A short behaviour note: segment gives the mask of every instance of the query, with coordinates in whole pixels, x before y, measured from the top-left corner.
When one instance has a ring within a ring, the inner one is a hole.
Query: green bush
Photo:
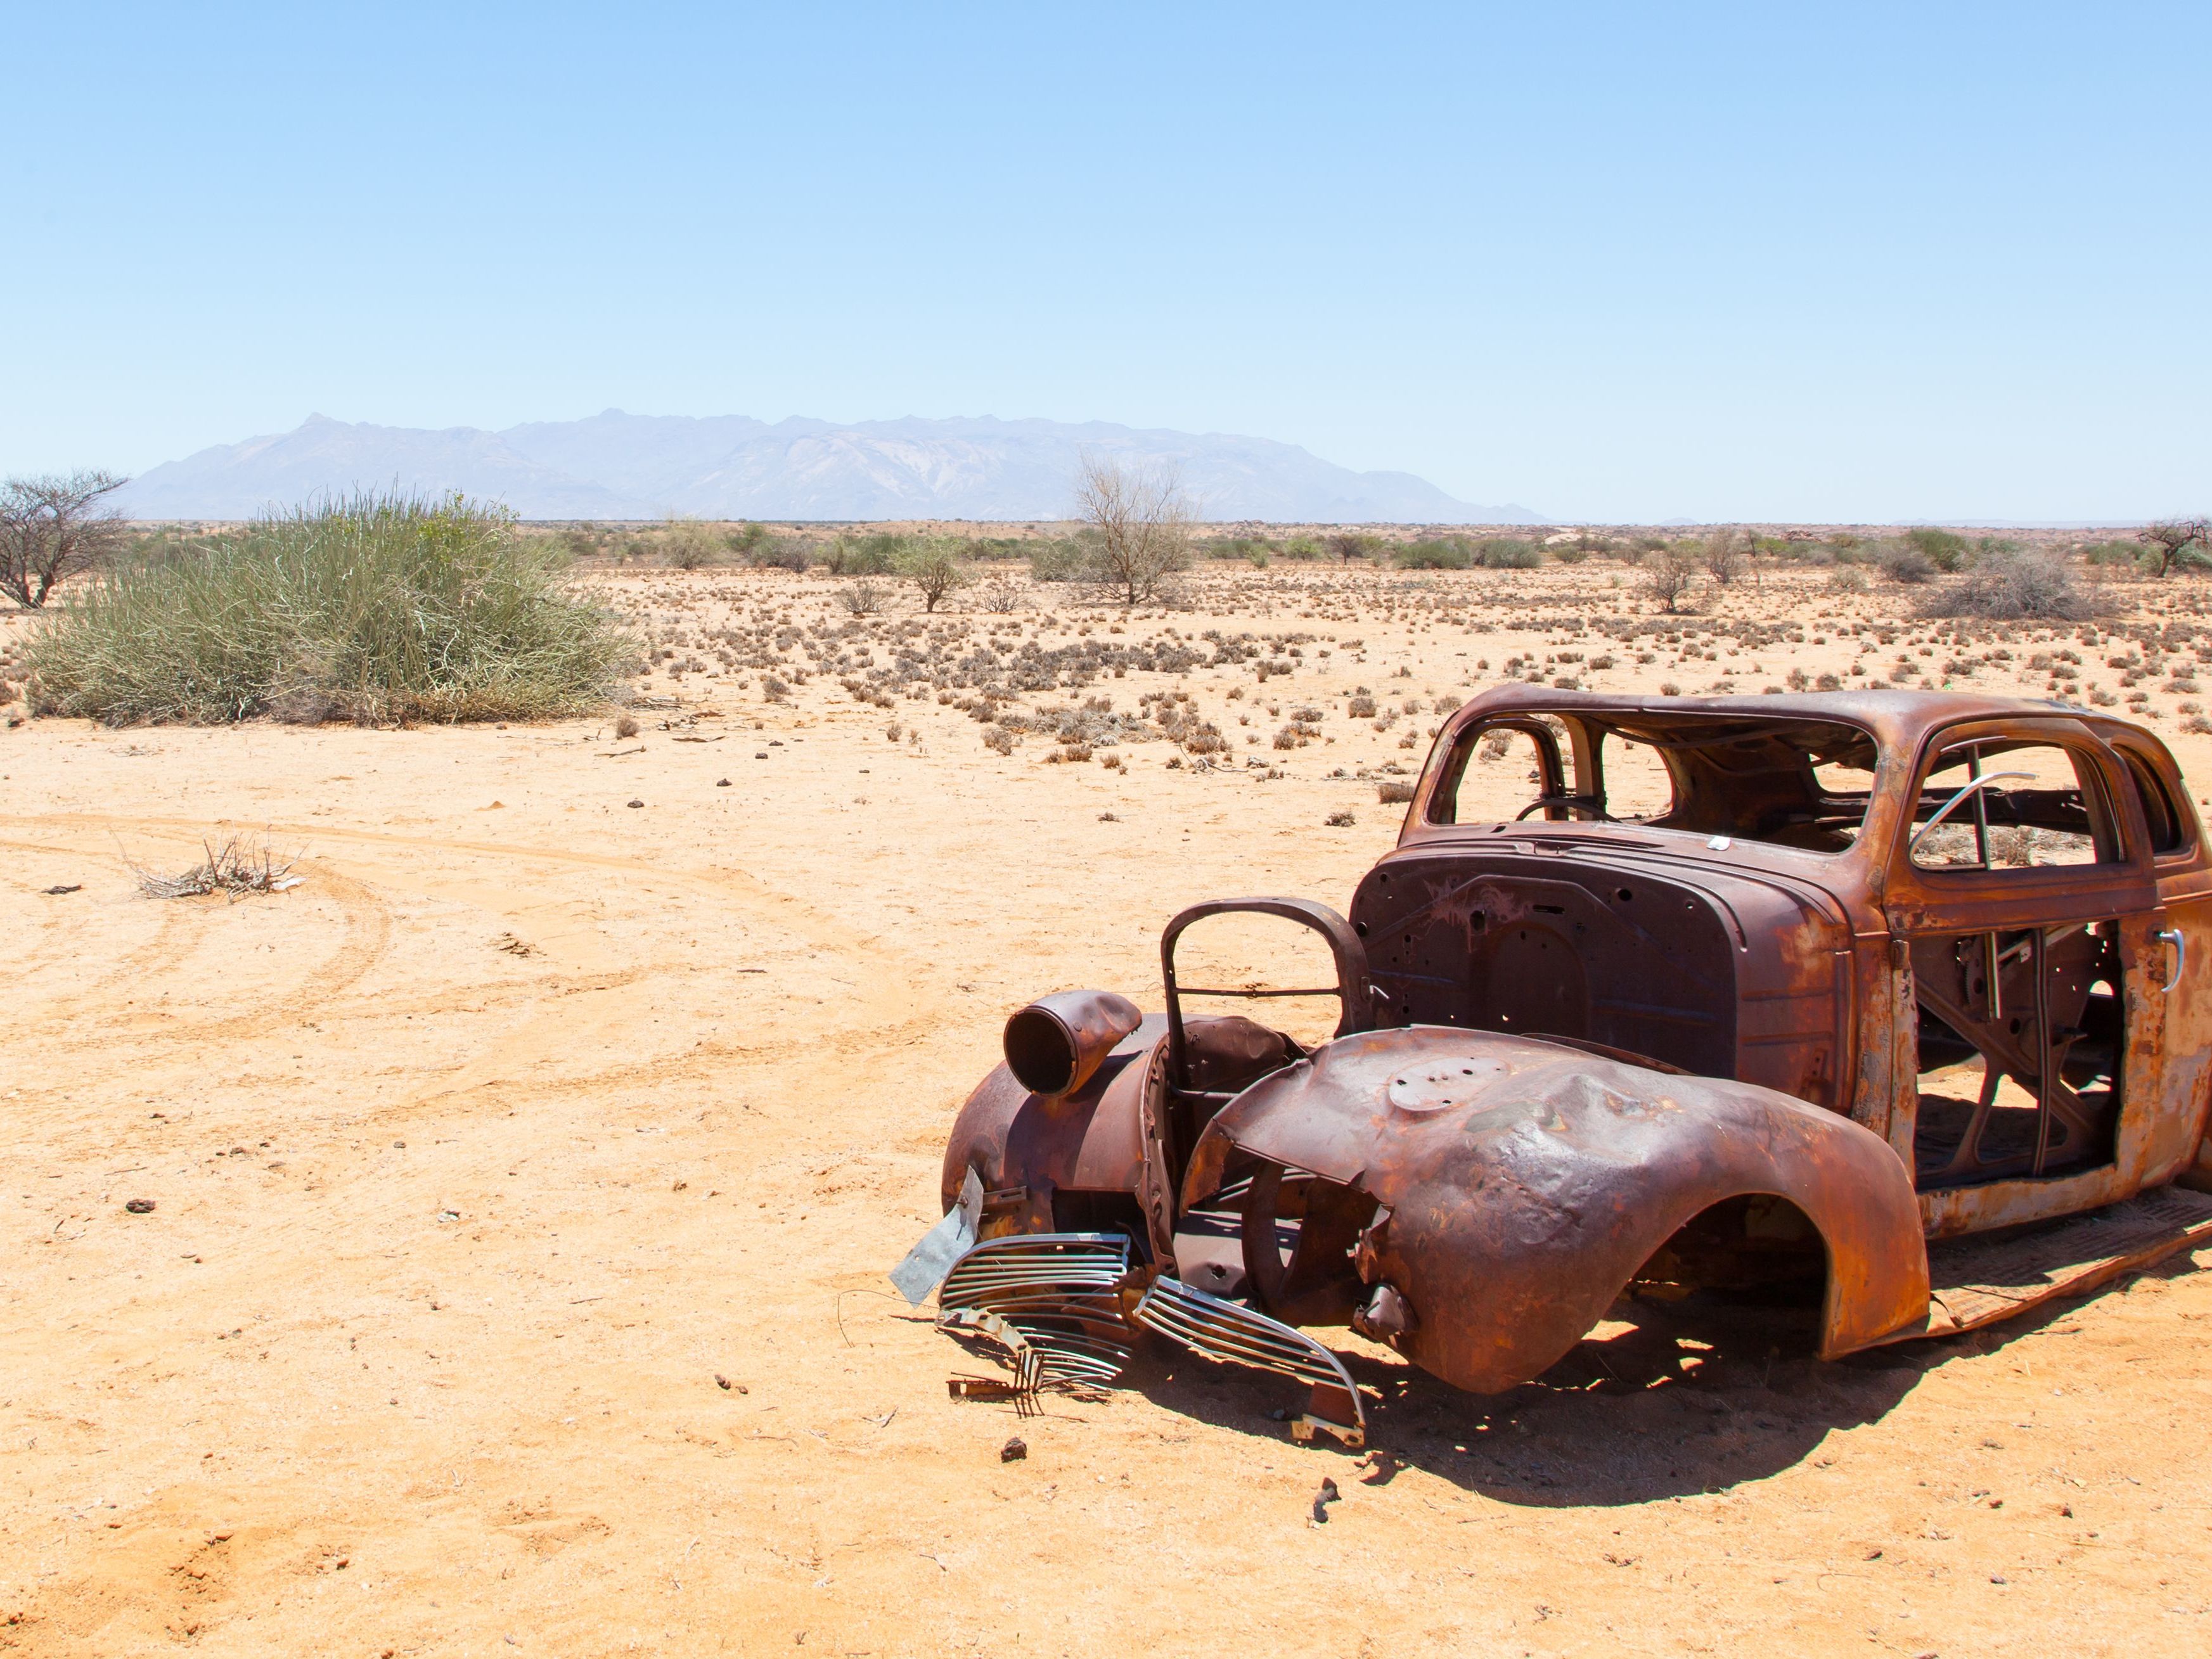
[[[663,557],[670,567],[688,571],[700,569],[720,562],[729,550],[728,539],[696,519],[671,519],[660,539]]]
[[[511,514],[455,496],[436,502],[374,495],[270,517],[192,549],[122,564],[47,618],[27,643],[35,704],[43,712],[124,722],[222,722],[264,714],[305,724],[337,717],[367,723],[541,717],[582,709],[605,698],[634,645],[605,611],[562,591],[563,559],[549,538],[519,536]]]
[[[2124,540],[2108,540],[2087,546],[2081,553],[2086,563],[2100,566],[2134,566],[2146,562],[2147,550],[2138,543]]]
[[[1030,556],[1031,577],[1039,582],[1079,582],[1096,580],[1098,569],[1096,550],[1084,540],[1071,538],[1036,543]]]
[[[896,534],[878,533],[849,541],[841,537],[832,543],[824,562],[833,575],[879,575],[890,574],[906,549],[908,538]]]
[[[1945,572],[1957,571],[1965,561],[1968,545],[1964,537],[1952,531],[1926,526],[1908,530],[1904,541],[1930,568]]]
[[[1516,538],[1489,538],[1481,542],[1477,550],[1477,561],[1483,568],[1493,569],[1525,569],[1537,568],[1542,562],[1542,551],[1532,542]]]
[[[779,538],[772,537],[756,544],[746,556],[755,568],[782,569],[802,574],[811,568],[814,561],[813,548],[805,538],[798,537]]]
[[[1403,569],[1464,569],[1475,561],[1474,549],[1463,538],[1447,538],[1419,540],[1403,544],[1395,550],[1395,563]]]

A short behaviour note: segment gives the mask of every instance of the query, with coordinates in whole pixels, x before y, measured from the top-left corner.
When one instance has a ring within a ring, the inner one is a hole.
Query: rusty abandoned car
[[[938,1287],[940,1326],[1000,1345],[1015,1370],[1003,1394],[1110,1379],[1144,1332],[1313,1385],[1295,1432],[1362,1443],[1365,1408],[1344,1360],[1307,1328],[1349,1326],[1462,1389],[1500,1392],[1560,1360],[1623,1294],[1801,1291],[1816,1308],[1820,1357],[1980,1325],[2212,1236],[2212,1143],[2207,1143],[2212,869],[2198,818],[2169,750],[2140,726],[2057,703],[1905,691],[1699,699],[1613,697],[1511,684],[1462,705],[1437,738],[1394,848],[1358,884],[1348,917],[1299,898],[1227,900],[1184,909],[1164,932],[1162,1012],[1101,989],[1048,995],[1011,1017],[1005,1056],[960,1112],[944,1159],[945,1218],[894,1275],[916,1302]],[[1332,986],[1200,987],[1177,980],[1177,944],[1194,924],[1239,912],[1316,932],[1334,963]],[[1341,1008],[1334,1036],[1310,1048],[1244,1015],[1186,1013],[1191,996],[1317,994]]]

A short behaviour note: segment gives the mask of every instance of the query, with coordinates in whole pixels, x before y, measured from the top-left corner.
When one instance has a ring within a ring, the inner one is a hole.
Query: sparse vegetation
[[[275,516],[165,557],[121,562],[50,613],[27,647],[37,708],[110,722],[222,722],[261,714],[307,724],[335,718],[368,723],[538,717],[580,709],[604,698],[632,646],[604,610],[563,591],[560,555],[547,538],[520,537],[509,515],[455,496],[437,503],[374,496]]]

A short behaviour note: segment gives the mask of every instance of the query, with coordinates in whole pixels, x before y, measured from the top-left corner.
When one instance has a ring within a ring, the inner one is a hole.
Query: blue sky
[[[88,464],[132,470],[304,417],[487,427],[597,412],[1029,416],[1265,434],[1358,468],[1403,468],[1478,503],[1516,500],[1563,519],[2114,519],[2212,507],[2212,171],[2204,95],[2212,9],[2198,6],[1494,7],[463,6],[36,6],[7,0],[0,47],[12,61],[0,159],[13,224],[0,264],[0,471]]]

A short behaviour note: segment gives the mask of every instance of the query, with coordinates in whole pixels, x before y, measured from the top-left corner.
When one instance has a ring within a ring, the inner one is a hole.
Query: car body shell
[[[1194,1278],[1206,1219],[1242,1228],[1243,1278],[1229,1288],[1294,1324],[1356,1324],[1460,1387],[1495,1391],[1541,1371],[1632,1285],[1811,1273],[1820,1285],[1820,1352],[1832,1356],[1917,1331],[1929,1316],[1929,1243],[2087,1212],[2176,1180],[2211,1186],[2212,1002],[2199,968],[2212,956],[2212,859],[2172,754],[2141,726],[2071,706],[1966,695],[1882,691],[1766,697],[1632,699],[1506,684],[1465,703],[1441,728],[1393,849],[1358,884],[1347,921],[1304,900],[1224,901],[1176,917],[1162,945],[1168,1012],[1146,1017],[1110,993],[1063,993],[1054,1029],[1085,1034],[1079,1086],[1039,1093],[1001,1065],[975,1090],[952,1131],[943,1171],[948,1207],[971,1169],[984,1186],[983,1237],[1114,1226],[1136,1237],[1158,1268]],[[1737,805],[1699,796],[1713,781],[1676,770],[1676,808],[1658,825],[1604,821],[1603,745],[1607,732],[1750,731],[1797,720],[1863,732],[1875,757],[1856,835],[1825,850],[1728,831],[1765,775],[1727,783]],[[1923,868],[1911,855],[1929,768],[1965,744],[2055,744],[2073,759],[2096,860],[2059,866]],[[1174,943],[1192,921],[1231,909],[1260,909],[1321,932],[1335,956],[1344,1017],[1337,1038],[1310,1052],[1249,1018],[1182,1017]],[[2034,1094],[2034,1146],[2008,1164],[1928,1149],[1922,1083],[1931,1029]],[[1528,734],[1539,753],[1540,818],[1457,822],[1471,743],[1498,730]],[[2064,1079],[2085,1034],[2059,1023],[2063,999],[2099,1009],[2111,1035],[2101,1109]]]

